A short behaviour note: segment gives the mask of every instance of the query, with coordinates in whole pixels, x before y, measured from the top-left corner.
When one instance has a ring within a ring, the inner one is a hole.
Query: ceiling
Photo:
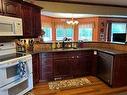
[[[43,7],[42,14],[45,15],[53,17],[66,18],[72,18],[70,17],[79,18],[88,17],[99,16],[118,17],[122,17],[127,18],[127,0],[31,0],[35,2],[33,3],[39,6]],[[100,5],[102,4],[107,4],[105,5]]]
[[[93,17],[98,17],[96,16],[105,17],[116,17],[127,18],[127,16],[115,15],[102,15],[88,14],[83,14],[69,13],[64,13],[56,12],[42,11],[41,14],[47,16],[59,18],[80,18]]]
[[[82,3],[87,4],[100,4],[104,5],[102,4],[107,5],[116,5],[123,6],[127,6],[127,0],[36,0],[39,1],[51,1],[55,2],[53,1],[58,2],[66,2],[71,3],[69,2],[74,3],[79,3],[82,4],[80,3],[84,4]]]

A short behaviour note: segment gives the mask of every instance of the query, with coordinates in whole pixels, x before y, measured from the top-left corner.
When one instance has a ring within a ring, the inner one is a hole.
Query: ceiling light
[[[80,22],[76,20],[75,20],[72,18],[71,20],[67,20],[66,23],[72,25],[76,25]]]

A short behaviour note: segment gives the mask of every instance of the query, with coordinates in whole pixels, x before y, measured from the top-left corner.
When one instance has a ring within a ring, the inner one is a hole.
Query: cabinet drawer
[[[58,53],[54,53],[54,57],[55,59],[60,58],[64,58],[68,57],[68,53],[66,52],[56,52]]]

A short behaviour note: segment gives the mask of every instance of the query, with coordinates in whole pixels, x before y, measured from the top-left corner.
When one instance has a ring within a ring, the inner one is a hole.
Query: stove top
[[[11,53],[13,54],[9,54],[1,56],[0,57],[0,62],[12,59],[24,56],[27,54],[23,53]]]

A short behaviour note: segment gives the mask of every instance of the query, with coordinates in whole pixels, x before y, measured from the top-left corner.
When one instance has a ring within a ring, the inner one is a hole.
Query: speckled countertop
[[[110,54],[114,55],[119,54],[127,54],[127,51],[123,51],[110,49],[94,48],[80,48],[74,49],[72,48],[68,49],[64,49],[60,48],[62,49],[57,49],[43,50],[39,50],[30,52],[26,52],[32,54],[40,53],[53,52],[59,52],[72,51],[80,51],[84,50],[82,51],[87,50],[92,50],[104,52]]]

